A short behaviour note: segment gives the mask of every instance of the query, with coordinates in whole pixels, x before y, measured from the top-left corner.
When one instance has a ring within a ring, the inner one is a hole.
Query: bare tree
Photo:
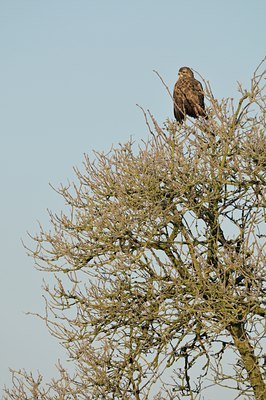
[[[192,399],[201,399],[204,387],[211,384],[234,388],[237,397],[245,394],[245,399],[263,400],[266,396],[266,390],[263,378],[266,369],[262,343],[266,333],[265,324],[265,229],[265,168],[266,164],[264,79],[266,74],[262,63],[251,78],[251,88],[246,90],[239,86],[240,98],[238,102],[226,99],[219,102],[213,97],[209,84],[205,85],[207,99],[210,103],[208,120],[187,121],[182,127],[170,120],[160,129],[153,116],[144,114],[150,131],[150,139],[139,147],[130,141],[107,154],[97,153],[93,163],[86,157],[83,172],[76,170],[78,182],[68,187],[62,186],[57,190],[69,207],[68,211],[59,215],[50,214],[52,231],[47,232],[40,228],[40,233],[34,238],[37,247],[31,252],[38,269],[55,275],[55,286],[45,285],[46,299],[46,312],[43,318],[50,331],[65,347],[75,367],[73,376],[58,364],[59,378],[43,386],[41,374],[36,377],[24,371],[13,372],[13,388],[5,390],[4,399]]]

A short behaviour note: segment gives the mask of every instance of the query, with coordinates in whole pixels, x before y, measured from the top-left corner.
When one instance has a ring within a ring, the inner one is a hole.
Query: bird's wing
[[[199,104],[203,109],[205,108],[204,101],[204,92],[202,84],[197,80],[195,78],[194,83],[194,91],[197,95]]]

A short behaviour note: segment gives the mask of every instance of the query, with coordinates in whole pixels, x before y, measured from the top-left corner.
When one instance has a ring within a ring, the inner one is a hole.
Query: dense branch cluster
[[[58,191],[69,206],[69,211],[60,215],[50,214],[53,230],[48,232],[41,228],[38,236],[34,237],[37,246],[31,253],[39,270],[55,273],[56,281],[54,287],[45,286],[47,297],[45,320],[52,334],[63,343],[75,365],[75,375],[71,376],[59,365],[60,378],[45,386],[41,386],[41,376],[35,378],[23,371],[13,374],[13,389],[6,391],[6,399],[164,399],[199,398],[207,377],[217,384],[231,386],[240,393],[262,400],[265,394],[262,340],[266,333],[264,324],[266,311],[265,292],[265,170],[266,161],[265,142],[265,97],[262,84],[265,74],[257,70],[252,78],[250,91],[240,89],[241,97],[236,107],[230,100],[217,101],[206,84],[206,96],[210,104],[208,121],[198,120],[192,124],[188,121],[181,127],[169,120],[162,129],[150,115],[151,124],[145,114],[150,131],[150,139],[139,147],[130,142],[106,154],[97,153],[93,163],[86,157],[83,172],[77,171],[77,183],[69,187],[62,186]],[[224,362],[227,353],[235,358],[235,368],[229,370]]]

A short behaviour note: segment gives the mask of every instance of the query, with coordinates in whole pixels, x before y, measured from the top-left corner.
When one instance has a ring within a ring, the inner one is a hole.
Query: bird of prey
[[[193,72],[190,68],[186,67],[182,67],[179,69],[178,76],[179,76],[174,88],[173,96],[174,104],[174,114],[177,121],[182,124],[185,117],[187,115],[194,118],[198,118],[201,116],[207,119],[207,116],[205,110],[203,89],[202,85],[199,81],[195,79]]]

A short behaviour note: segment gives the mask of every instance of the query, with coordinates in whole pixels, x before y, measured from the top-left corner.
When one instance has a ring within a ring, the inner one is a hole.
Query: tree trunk
[[[249,340],[244,328],[244,324],[240,321],[239,323],[230,325],[228,329],[232,336],[235,345],[241,357],[241,359],[249,377],[250,383],[253,389],[256,400],[265,400],[266,396],[266,388],[257,360],[257,358],[254,353],[254,350],[250,344]]]

